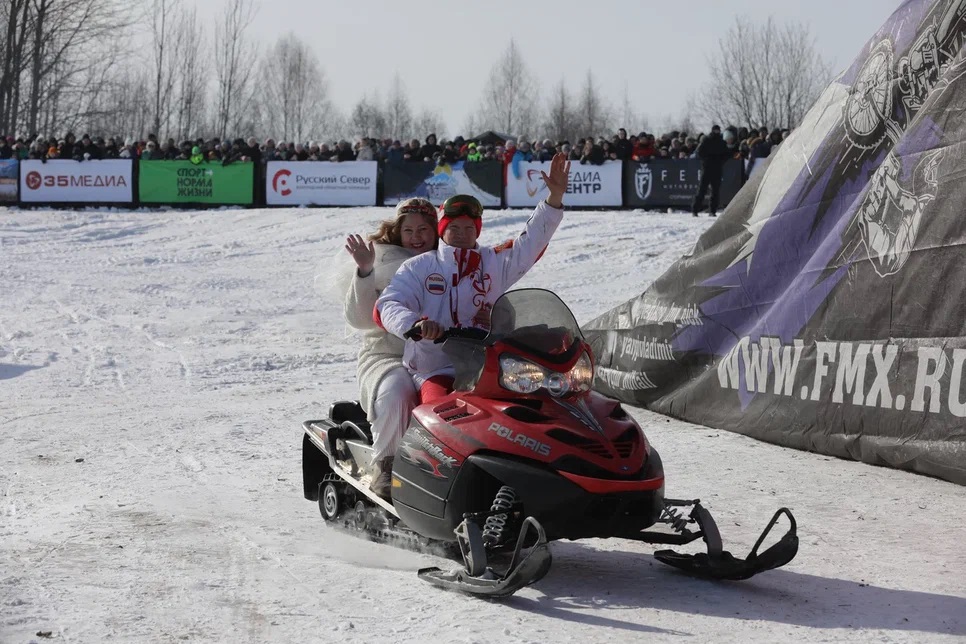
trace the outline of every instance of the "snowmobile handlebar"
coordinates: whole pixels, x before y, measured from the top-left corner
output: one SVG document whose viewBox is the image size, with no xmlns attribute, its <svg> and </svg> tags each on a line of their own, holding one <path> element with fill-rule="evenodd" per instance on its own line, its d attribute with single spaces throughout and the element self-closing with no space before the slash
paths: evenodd
<svg viewBox="0 0 966 644">
<path fill-rule="evenodd" d="M 440 344 L 451 338 L 460 338 L 472 340 L 481 341 L 489 334 L 487 330 L 471 327 L 452 327 L 445 330 L 441 336 L 433 341 L 436 344 Z M 405 338 L 420 342 L 423 338 L 417 324 L 404 334 Z"/>
</svg>

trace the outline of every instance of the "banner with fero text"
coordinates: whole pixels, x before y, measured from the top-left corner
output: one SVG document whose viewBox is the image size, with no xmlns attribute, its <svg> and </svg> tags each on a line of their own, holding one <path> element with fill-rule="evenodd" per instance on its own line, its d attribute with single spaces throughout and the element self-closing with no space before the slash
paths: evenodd
<svg viewBox="0 0 966 644">
<path fill-rule="evenodd" d="M 20 201 L 26 203 L 131 203 L 133 199 L 132 162 L 128 160 L 104 160 L 78 161 L 57 159 L 44 162 L 40 160 L 25 160 L 20 163 Z"/>
<path fill-rule="evenodd" d="M 253 204 L 254 164 L 250 162 L 237 162 L 226 165 L 204 162 L 196 165 L 188 161 L 176 161 L 160 160 L 156 161 L 140 160 L 139 165 L 139 202 L 144 203 L 178 204 L 248 205 Z"/>
<path fill-rule="evenodd" d="M 267 205 L 369 206 L 376 205 L 378 163 L 374 161 L 322 162 L 303 161 L 299 162 L 272 161 L 267 164 L 265 193 Z"/>
<path fill-rule="evenodd" d="M 17 193 L 18 173 L 19 163 L 17 159 L 4 159 L 0 161 L 0 203 L 7 202 L 15 202 L 17 199 Z"/>
<path fill-rule="evenodd" d="M 583 164 L 572 161 L 568 188 L 564 201 L 568 207 L 618 207 L 622 205 L 622 162 L 611 160 L 601 165 Z M 547 197 L 548 193 L 541 172 L 549 173 L 551 162 L 524 162 L 519 164 L 519 176 L 515 176 L 511 167 L 507 167 L 506 190 L 506 207 L 527 207 L 534 206 Z"/>
<path fill-rule="evenodd" d="M 700 159 L 654 159 L 647 162 L 628 162 L 625 166 L 625 207 L 666 207 L 690 210 L 694 198 L 700 186 L 702 169 Z M 741 160 L 729 159 L 724 164 L 719 191 L 720 210 L 724 210 L 743 185 L 743 164 Z"/>
</svg>

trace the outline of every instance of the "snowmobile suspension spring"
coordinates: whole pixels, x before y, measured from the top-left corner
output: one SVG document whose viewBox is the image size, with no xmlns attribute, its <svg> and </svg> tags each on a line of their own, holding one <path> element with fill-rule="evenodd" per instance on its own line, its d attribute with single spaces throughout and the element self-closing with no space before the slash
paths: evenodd
<svg viewBox="0 0 966 644">
<path fill-rule="evenodd" d="M 676 509 L 665 503 L 664 512 L 664 521 L 668 524 L 672 526 L 675 530 L 682 531 L 685 529 L 688 523 L 688 519 L 682 516 L 680 512 Z"/>
<path fill-rule="evenodd" d="M 487 516 L 482 533 L 482 538 L 485 546 L 493 546 L 499 544 L 504 538 L 504 530 L 510 516 L 506 513 Z M 517 495 L 513 488 L 506 486 L 502 486 L 495 496 L 491 506 L 491 511 L 510 510 L 517 500 Z"/>
</svg>

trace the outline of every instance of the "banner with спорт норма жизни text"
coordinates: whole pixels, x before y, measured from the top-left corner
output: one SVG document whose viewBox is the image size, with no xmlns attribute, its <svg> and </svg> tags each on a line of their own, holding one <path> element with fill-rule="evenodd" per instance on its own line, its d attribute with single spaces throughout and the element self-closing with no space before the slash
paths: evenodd
<svg viewBox="0 0 966 644">
<path fill-rule="evenodd" d="M 197 164 L 182 160 L 140 160 L 138 168 L 138 189 L 139 201 L 143 203 L 177 204 L 248 205 L 253 203 L 254 172 L 255 166 L 250 162 L 236 162 L 227 164 L 204 162 Z"/>
</svg>

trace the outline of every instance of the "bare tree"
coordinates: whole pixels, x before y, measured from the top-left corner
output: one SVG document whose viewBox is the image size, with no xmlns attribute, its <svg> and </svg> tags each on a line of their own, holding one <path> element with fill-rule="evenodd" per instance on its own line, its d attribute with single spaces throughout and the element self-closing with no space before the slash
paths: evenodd
<svg viewBox="0 0 966 644">
<path fill-rule="evenodd" d="M 0 66 L 0 124 L 10 129 L 22 128 L 34 133 L 42 125 L 46 127 L 75 120 L 87 109 L 79 94 L 89 90 L 106 79 L 105 72 L 117 61 L 109 52 L 123 36 L 131 18 L 132 8 L 116 0 L 8 0 L 0 12 L 6 38 Z"/>
<path fill-rule="evenodd" d="M 511 39 L 508 48 L 492 68 L 478 110 L 478 123 L 484 127 L 510 134 L 530 133 L 537 121 L 537 109 L 536 98 L 539 94 L 536 80 L 526 65 L 514 41 Z"/>
<path fill-rule="evenodd" d="M 580 126 L 574 98 L 568 90 L 564 78 L 551 90 L 547 108 L 545 122 L 543 128 L 546 134 L 556 141 L 568 141 L 575 142 L 580 134 Z"/>
<path fill-rule="evenodd" d="M 216 25 L 214 58 L 217 87 L 216 96 L 217 113 L 215 127 L 220 136 L 225 137 L 230 130 L 237 131 L 241 129 L 246 118 L 246 108 L 250 105 L 252 97 L 251 80 L 256 58 L 255 50 L 246 37 L 245 32 L 254 20 L 255 12 L 252 0 L 227 0 L 227 5 L 222 20 Z"/>
<path fill-rule="evenodd" d="M 415 137 L 423 140 L 431 133 L 436 135 L 439 140 L 447 137 L 447 130 L 444 119 L 438 110 L 427 108 L 422 108 L 413 120 L 412 131 Z"/>
<path fill-rule="evenodd" d="M 0 131 L 12 131 L 17 121 L 20 93 L 20 78 L 27 65 L 26 46 L 28 36 L 30 0 L 10 0 L 0 7 L 0 19 L 5 39 L 0 52 Z"/>
<path fill-rule="evenodd" d="M 301 40 L 292 32 L 279 39 L 262 60 L 259 87 L 261 113 L 269 130 L 287 140 L 293 139 L 303 142 L 308 134 L 328 124 L 331 107 L 331 102 L 328 97 L 328 84 L 317 58 L 308 45 Z"/>
<path fill-rule="evenodd" d="M 646 131 L 648 127 L 648 120 L 637 108 L 631 101 L 629 96 L 627 83 L 625 82 L 623 92 L 619 126 L 625 128 L 629 135 L 638 133 L 642 131 Z"/>
<path fill-rule="evenodd" d="M 202 34 L 202 30 L 198 23 L 196 7 L 193 6 L 183 12 L 179 25 L 180 35 L 177 39 L 180 43 L 174 57 L 176 69 L 181 70 L 176 79 L 174 114 L 174 127 L 179 139 L 188 138 L 197 133 L 199 126 L 203 120 L 207 90 L 207 76 L 204 64 L 207 52 Z"/>
<path fill-rule="evenodd" d="M 592 70 L 588 69 L 584 84 L 579 93 L 576 106 L 576 115 L 578 127 L 585 136 L 597 137 L 608 134 L 608 130 L 612 129 L 612 109 L 601 95 L 599 88 L 595 81 Z"/>
<path fill-rule="evenodd" d="M 349 118 L 349 124 L 352 130 L 351 136 L 380 137 L 384 134 L 387 128 L 387 118 L 383 111 L 378 96 L 372 100 L 367 96 L 363 96 L 355 105 L 351 111 Z"/>
<path fill-rule="evenodd" d="M 397 71 L 394 77 L 386 102 L 384 111 L 387 129 L 384 134 L 393 139 L 402 139 L 408 137 L 411 132 L 413 117 L 406 89 Z"/>
<path fill-rule="evenodd" d="M 792 21 L 779 28 L 771 17 L 764 24 L 757 24 L 745 18 L 739 18 L 718 43 L 718 50 L 708 58 L 710 80 L 699 96 L 697 106 L 703 117 L 717 122 L 757 126 L 795 127 L 831 78 L 831 66 L 819 53 L 807 26 Z"/>
<path fill-rule="evenodd" d="M 153 81 L 152 85 L 153 113 L 152 130 L 160 136 L 162 132 L 162 125 L 167 129 L 171 108 L 171 100 L 178 70 L 172 65 L 172 61 L 176 60 L 174 52 L 178 50 L 181 43 L 177 42 L 178 31 L 174 24 L 177 19 L 177 10 L 180 0 L 153 0 L 150 14 L 153 43 L 152 51 L 153 57 Z"/>
</svg>

